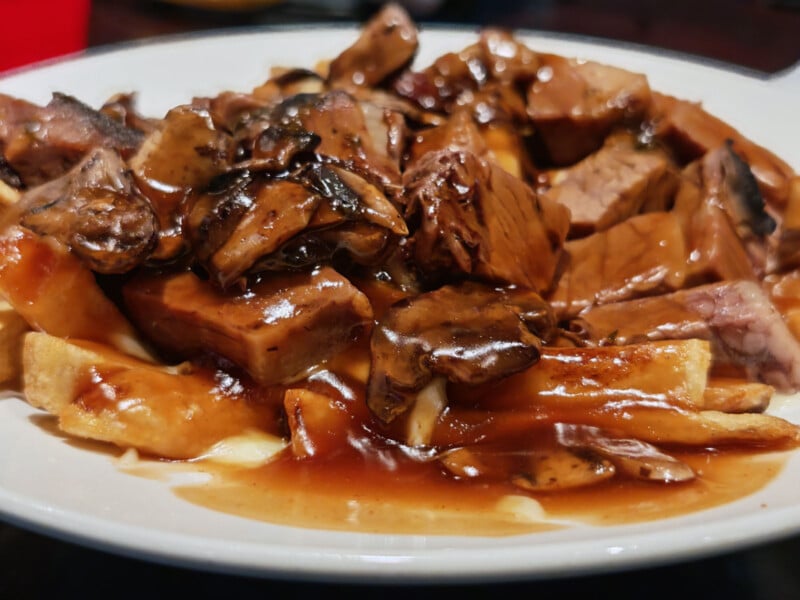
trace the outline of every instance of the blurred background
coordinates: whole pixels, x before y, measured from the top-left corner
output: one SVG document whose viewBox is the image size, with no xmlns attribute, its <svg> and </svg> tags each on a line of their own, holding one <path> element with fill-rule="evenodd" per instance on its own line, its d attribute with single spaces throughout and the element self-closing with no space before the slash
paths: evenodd
<svg viewBox="0 0 800 600">
<path fill-rule="evenodd" d="M 800 61 L 800 0 L 407 0 L 402 2 L 418 21 L 478 25 L 494 25 L 581 34 L 650 45 L 698 55 L 764 72 L 775 72 Z M 380 2 L 372 0 L 0 0 L 0 16 L 4 23 L 16 23 L 15 27 L 6 27 L 0 39 L 0 71 L 84 48 L 162 35 L 222 28 L 317 22 L 361 21 L 378 9 Z"/>
</svg>

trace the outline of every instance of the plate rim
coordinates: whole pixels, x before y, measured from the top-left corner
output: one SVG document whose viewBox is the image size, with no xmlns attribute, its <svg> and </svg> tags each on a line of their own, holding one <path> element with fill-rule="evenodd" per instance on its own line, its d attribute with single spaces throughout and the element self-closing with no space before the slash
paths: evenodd
<svg viewBox="0 0 800 600">
<path fill-rule="evenodd" d="M 433 549 L 423 553 L 417 550 L 415 556 L 391 555 L 399 560 L 396 568 L 386 568 L 387 563 L 356 552 L 349 556 L 340 549 L 322 549 L 321 559 L 327 562 L 313 566 L 291 563 L 295 556 L 305 553 L 293 548 L 281 565 L 243 564 L 225 556 L 212 556 L 216 540 L 202 546 L 205 550 L 194 555 L 178 554 L 163 548 L 126 543 L 126 534 L 151 532 L 177 540 L 181 546 L 197 545 L 202 536 L 160 532 L 70 510 L 56 510 L 52 507 L 26 501 L 24 497 L 0 487 L 0 519 L 38 533 L 125 556 L 178 566 L 217 572 L 295 580 L 344 581 L 387 583 L 427 583 L 529 580 L 551 578 L 568 575 L 597 573 L 664 564 L 703 557 L 774 541 L 800 533 L 800 517 L 788 528 L 780 524 L 785 514 L 800 515 L 800 507 L 785 507 L 771 510 L 768 514 L 750 513 L 711 524 L 714 535 L 709 537 L 707 524 L 699 523 L 681 527 L 680 531 L 695 543 L 679 552 L 653 547 L 642 549 L 641 545 L 662 536 L 662 532 L 621 532 L 619 539 L 630 543 L 623 567 L 610 564 L 608 551 L 586 552 L 586 546 L 598 542 L 590 540 L 556 542 L 550 546 L 566 546 L 578 551 L 577 564 L 567 561 L 560 565 L 548 565 L 548 572 L 519 563 L 508 564 L 503 570 L 474 559 L 469 572 L 441 569 L 440 558 L 447 550 Z M 317 30 L 351 33 L 359 28 L 357 23 L 320 24 L 295 25 L 278 25 L 217 29 L 155 37 L 107 45 L 10 70 L 0 75 L 0 85 L 12 77 L 67 63 L 79 62 L 98 55 L 131 52 L 139 48 L 187 42 L 201 42 L 206 39 L 232 35 L 257 36 L 289 32 L 304 34 Z M 771 81 L 775 76 L 694 55 L 638 44 L 585 36 L 529 29 L 516 29 L 515 35 L 551 39 L 648 55 L 658 60 L 675 60 L 761 81 Z M 480 30 L 479 25 L 422 24 L 422 31 L 434 33 L 468 33 Z M 722 526 L 759 521 L 758 534 L 747 537 L 724 535 Z M 507 548 L 492 548 L 491 552 L 520 553 L 523 546 Z M 83 526 L 94 523 L 104 525 L 106 530 L 84 530 Z M 112 541 L 103 535 L 109 528 L 119 532 Z M 56 517 L 68 517 L 69 523 L 53 523 Z M 269 554 L 274 553 L 278 547 L 273 541 Z M 247 542 L 246 546 L 252 545 L 263 549 L 264 545 Z M 485 550 L 469 549 L 476 556 Z M 426 564 L 433 557 L 434 564 Z"/>
</svg>

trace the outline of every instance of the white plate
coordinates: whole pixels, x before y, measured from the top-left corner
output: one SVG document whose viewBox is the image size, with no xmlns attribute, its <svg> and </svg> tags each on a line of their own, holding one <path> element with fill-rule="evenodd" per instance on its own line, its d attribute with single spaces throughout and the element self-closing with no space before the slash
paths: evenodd
<svg viewBox="0 0 800 600">
<path fill-rule="evenodd" d="M 382 535 L 320 531 L 270 525 L 207 510 L 179 500 L 165 483 L 122 474 L 110 455 L 75 446 L 37 426 L 34 411 L 18 399 L 0 400 L 0 514 L 9 520 L 57 536 L 130 555 L 206 569 L 280 577 L 374 581 L 461 581 L 543 577 L 620 569 L 684 559 L 729 550 L 800 532 L 800 453 L 794 453 L 782 474 L 762 491 L 734 503 L 682 517 L 641 524 L 603 528 L 584 526 L 536 534 L 500 538 Z M 138 91 L 142 112 L 157 116 L 194 95 L 211 95 L 224 89 L 247 90 L 265 80 L 270 65 L 312 66 L 317 59 L 333 57 L 355 37 L 354 29 L 295 30 L 217 35 L 134 45 L 19 72 L 0 81 L 0 91 L 45 103 L 53 90 L 68 92 L 95 106 L 117 91 Z M 536 34 L 523 36 L 534 49 L 599 60 L 648 73 L 653 88 L 692 100 L 703 100 L 707 108 L 800 168 L 800 122 L 796 114 L 800 99 L 798 71 L 770 81 L 701 64 L 632 49 Z M 461 48 L 476 39 L 473 31 L 428 30 L 422 34 L 420 63 L 426 63 L 443 52 Z M 781 414 L 800 423 L 800 404 L 782 406 Z"/>
</svg>

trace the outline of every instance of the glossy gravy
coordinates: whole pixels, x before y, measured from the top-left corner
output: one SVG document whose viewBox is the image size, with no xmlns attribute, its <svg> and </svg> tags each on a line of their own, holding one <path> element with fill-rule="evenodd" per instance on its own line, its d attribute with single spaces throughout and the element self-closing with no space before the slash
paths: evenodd
<svg viewBox="0 0 800 600">
<path fill-rule="evenodd" d="M 612 479 L 583 488 L 553 492 L 529 492 L 500 477 L 468 479 L 456 477 L 431 455 L 413 450 L 394 440 L 402 439 L 401 429 L 379 429 L 365 405 L 358 357 L 359 347 L 347 356 L 350 374 L 344 362 L 334 363 L 298 385 L 332 397 L 348 407 L 351 421 L 347 429 L 328 439 L 326 453 L 298 460 L 288 447 L 269 463 L 257 468 L 238 468 L 205 462 L 181 463 L 139 461 L 124 470 L 139 476 L 169 480 L 171 474 L 186 470 L 208 474 L 205 483 L 175 484 L 174 493 L 186 501 L 218 511 L 270 523 L 309 528 L 392 534 L 406 534 L 503 536 L 549 530 L 577 522 L 599 525 L 617 525 L 672 517 L 725 504 L 756 492 L 779 474 L 788 453 L 740 448 L 681 450 L 669 449 L 669 453 L 691 466 L 698 476 L 691 482 L 669 484 L 636 480 L 618 474 Z M 505 430 L 506 440 L 485 444 L 486 448 L 513 463 L 522 444 L 541 451 L 555 446 L 549 418 L 539 423 L 531 422 L 519 432 L 515 426 Z"/>
<path fill-rule="evenodd" d="M 164 479 L 183 469 L 208 474 L 208 482 L 176 485 L 173 491 L 179 498 L 209 509 L 254 520 L 295 527 L 391 534 L 500 536 L 540 532 L 579 523 L 603 526 L 629 524 L 678 516 L 732 502 L 758 491 L 778 475 L 786 459 L 786 453 L 703 452 L 679 455 L 699 473 L 693 482 L 669 485 L 621 479 L 573 491 L 544 494 L 528 494 L 512 485 L 496 482 L 459 481 L 444 475 L 435 464 L 400 460 L 391 470 L 380 464 L 342 460 L 301 462 L 285 457 L 258 469 L 237 469 L 218 465 L 142 462 L 124 470 L 142 477 Z"/>
</svg>

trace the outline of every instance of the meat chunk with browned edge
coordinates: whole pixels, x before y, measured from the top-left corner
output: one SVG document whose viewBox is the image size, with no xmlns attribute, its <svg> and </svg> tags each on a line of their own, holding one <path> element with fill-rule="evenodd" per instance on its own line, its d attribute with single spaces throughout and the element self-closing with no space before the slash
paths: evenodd
<svg viewBox="0 0 800 600">
<path fill-rule="evenodd" d="M 623 132 L 610 136 L 600 149 L 572 167 L 551 173 L 550 178 L 551 187 L 546 191 L 545 196 L 569 208 L 571 216 L 570 237 L 579 237 L 603 230 L 641 212 L 667 210 L 670 206 L 679 181 L 675 166 L 666 152 L 656 147 L 644 147 L 638 144 L 634 136 L 628 133 Z"/>
<path fill-rule="evenodd" d="M 607 134 L 616 126 L 640 121 L 650 103 L 651 91 L 645 76 L 618 68 L 589 61 L 581 61 L 553 55 L 542 55 L 537 79 L 530 87 L 528 93 L 528 113 L 536 131 L 536 137 L 547 159 L 557 166 L 572 164 L 599 148 Z"/>
<path fill-rule="evenodd" d="M 653 115 L 656 135 L 667 143 L 681 159 L 687 162 L 697 159 L 705 154 L 722 146 L 727 140 L 731 140 L 733 149 L 747 162 L 767 202 L 777 208 L 785 207 L 789 192 L 789 182 L 794 173 L 791 167 L 772 153 L 748 139 L 728 124 L 705 111 L 700 104 L 678 99 L 660 94 L 654 93 L 651 111 Z"/>
<path fill-rule="evenodd" d="M 655 212 L 633 217 L 606 230 L 584 238 L 568 241 L 565 245 L 565 264 L 557 285 L 548 299 L 560 319 L 567 319 L 592 306 L 618 302 L 639 297 L 666 293 L 683 287 L 686 275 L 687 253 L 684 233 L 680 221 L 673 213 Z"/>
<path fill-rule="evenodd" d="M 48 104 L 42 107 L 0 93 L 0 149 L 8 163 L 21 178 L 26 186 L 34 186 L 64 174 L 84 157 L 89 150 L 99 146 L 115 149 L 126 159 L 139 147 L 143 137 L 142 132 L 129 128 L 104 114 L 67 95 L 56 93 Z"/>
<path fill-rule="evenodd" d="M 683 220 L 689 246 L 689 271 L 687 277 L 689 286 L 727 279 L 755 279 L 764 275 L 768 267 L 768 257 L 773 252 L 770 237 L 777 223 L 765 210 L 765 203 L 754 177 L 747 164 L 733 151 L 731 143 L 726 143 L 685 168 L 673 211 Z"/>
<path fill-rule="evenodd" d="M 757 283 L 746 281 L 716 283 L 679 291 L 672 294 L 595 307 L 582 314 L 578 326 L 593 340 L 600 343 L 627 344 L 650 340 L 699 338 L 711 341 L 715 367 L 720 368 L 733 368 L 744 371 L 749 377 L 756 377 L 783 391 L 795 391 L 800 389 L 800 344 L 790 331 L 778 311 Z"/>
<path fill-rule="evenodd" d="M 427 276 L 435 278 L 454 272 L 504 284 L 513 284 L 543 292 L 551 287 L 569 224 L 569 211 L 546 198 L 538 197 L 530 187 L 498 166 L 483 160 L 467 151 L 447 151 L 429 153 L 404 174 L 407 215 L 419 219 L 419 224 L 410 241 L 415 263 Z"/>
<path fill-rule="evenodd" d="M 177 358 L 191 358 L 207 353 L 216 354 L 240 366 L 262 385 L 276 384 L 290 380 L 322 361 L 345 349 L 371 323 L 372 313 L 368 299 L 346 279 L 330 268 L 326 267 L 309 273 L 279 274 L 264 278 L 244 292 L 224 292 L 190 272 L 171 274 L 141 274 L 125 285 L 123 292 L 126 305 L 135 324 L 159 348 Z"/>
<path fill-rule="evenodd" d="M 555 329 L 555 320 L 546 302 L 534 291 L 519 289 L 493 289 L 471 281 L 455 286 L 448 286 L 399 302 L 388 311 L 373 330 L 370 343 L 371 367 L 367 389 L 367 403 L 372 412 L 383 422 L 391 422 L 413 405 L 417 393 L 437 375 L 454 382 L 476 384 L 493 381 L 525 369 L 539 359 L 542 341 L 551 338 Z"/>
</svg>

